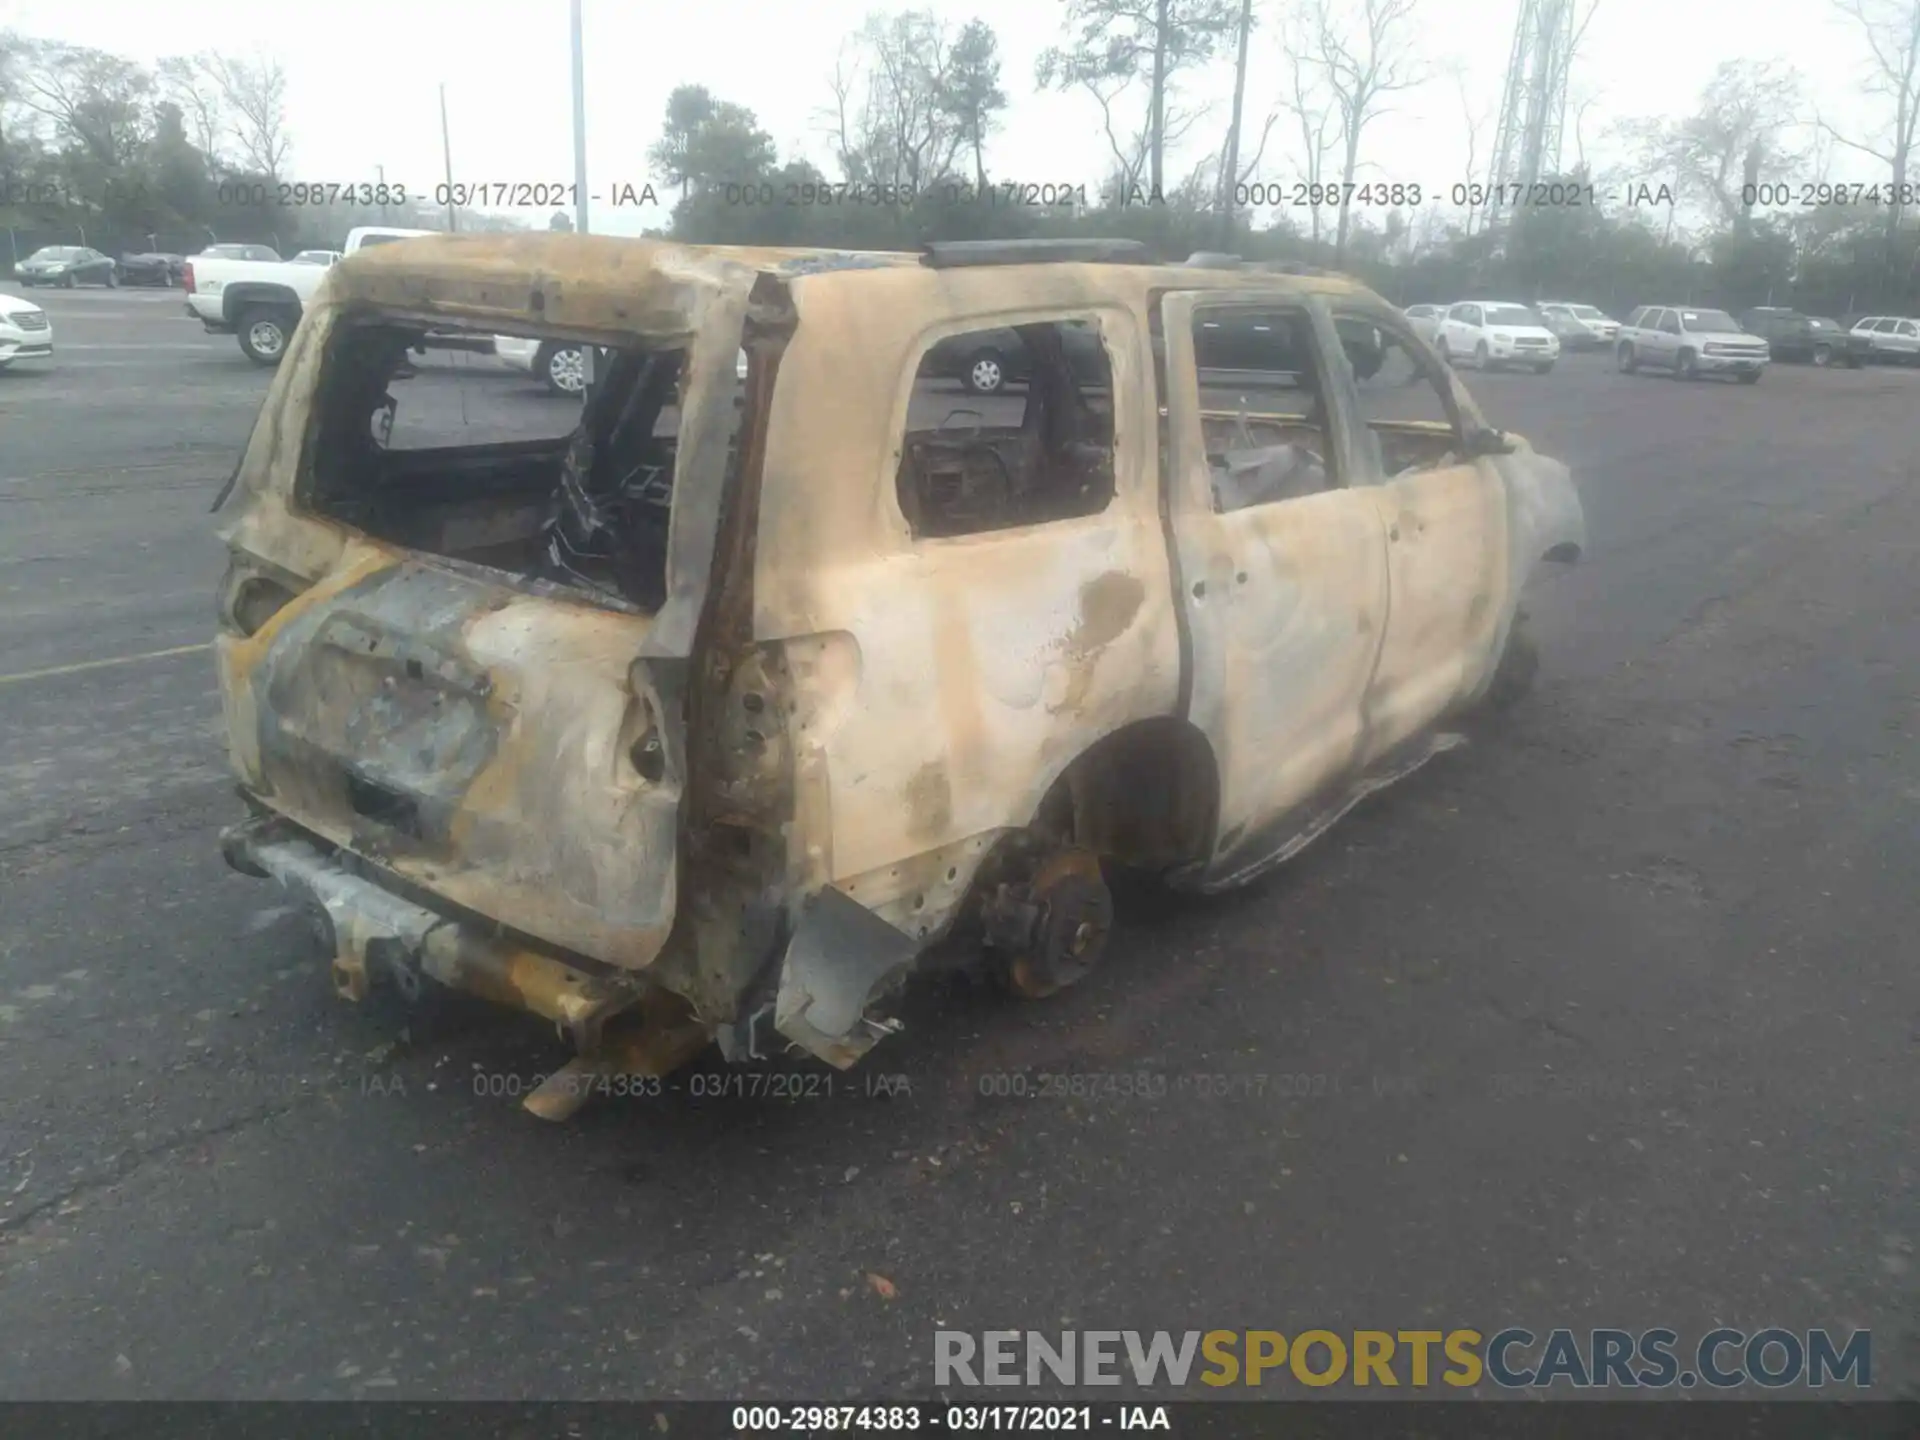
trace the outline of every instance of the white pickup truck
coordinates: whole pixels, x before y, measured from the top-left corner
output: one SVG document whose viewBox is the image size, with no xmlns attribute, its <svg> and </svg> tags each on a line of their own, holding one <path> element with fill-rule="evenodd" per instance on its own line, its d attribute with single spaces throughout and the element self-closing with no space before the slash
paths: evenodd
<svg viewBox="0 0 1920 1440">
<path fill-rule="evenodd" d="M 255 363 L 269 368 L 279 365 L 306 304 L 329 272 L 330 266 L 303 259 L 277 263 L 197 255 L 187 260 L 184 271 L 187 311 L 211 333 L 236 335 L 242 351 Z M 349 231 L 342 253 L 346 257 L 367 246 L 442 232 L 381 227 L 359 227 Z M 442 348 L 473 348 L 474 342 L 468 341 Z M 441 343 L 429 336 L 428 345 Z"/>
</svg>

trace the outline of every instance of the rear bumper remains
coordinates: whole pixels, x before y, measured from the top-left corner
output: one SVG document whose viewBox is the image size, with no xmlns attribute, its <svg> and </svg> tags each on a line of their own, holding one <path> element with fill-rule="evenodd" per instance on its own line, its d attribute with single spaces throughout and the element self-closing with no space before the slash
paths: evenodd
<svg viewBox="0 0 1920 1440">
<path fill-rule="evenodd" d="M 280 817 L 260 816 L 232 827 L 222 834 L 222 853 L 233 868 L 257 878 L 271 878 L 300 898 L 329 952 L 335 989 L 347 999 L 362 1000 L 377 980 L 413 1000 L 426 980 L 548 1019 L 577 1051 L 573 1061 L 527 1090 L 524 1107 L 544 1119 L 564 1120 L 617 1076 L 666 1075 L 694 1058 L 712 1039 L 712 1028 L 699 1022 L 680 998 L 627 977 L 603 976 L 519 944 L 497 932 L 414 903 L 362 873 L 350 857 L 331 851 Z"/>
<path fill-rule="evenodd" d="M 552 1020 L 581 1050 L 593 1048 L 605 1019 L 643 997 L 647 988 L 618 977 L 608 977 L 501 938 L 495 931 L 414 903 L 368 875 L 354 858 L 333 850 L 278 816 L 259 816 L 227 829 L 220 838 L 223 856 L 235 870 L 260 878 L 271 878 L 306 903 L 329 953 L 335 989 L 346 999 L 362 1000 L 375 982 L 389 984 L 407 998 L 417 998 L 426 979 Z"/>
<path fill-rule="evenodd" d="M 354 857 L 332 850 L 280 816 L 261 815 L 225 830 L 221 838 L 222 856 L 240 873 L 274 880 L 301 899 L 332 958 L 334 988 L 347 999 L 362 1000 L 376 981 L 390 985 L 409 999 L 419 996 L 424 979 L 550 1020 L 577 1051 L 571 1062 L 528 1090 L 524 1107 L 543 1119 L 564 1120 L 618 1075 L 666 1075 L 694 1058 L 714 1036 L 681 998 L 629 977 L 603 975 L 517 943 L 493 927 L 475 924 L 417 904 L 365 874 Z"/>
<path fill-rule="evenodd" d="M 913 941 L 835 889 L 811 900 L 782 950 L 775 993 L 765 1011 L 724 1027 L 701 1021 L 683 998 L 636 976 L 605 972 L 592 961 L 563 959 L 518 942 L 495 925 L 443 912 L 412 900 L 353 855 L 333 848 L 283 817 L 268 812 L 230 827 L 221 836 L 222 855 L 233 870 L 273 880 L 301 902 L 328 953 L 335 990 L 346 999 L 362 1001 L 377 983 L 415 1000 L 426 980 L 547 1019 L 573 1044 L 578 1058 L 527 1095 L 526 1107 L 543 1118 L 564 1119 L 604 1086 L 600 1076 L 667 1074 L 685 1064 L 717 1037 L 728 1059 L 763 1058 L 753 1038 L 761 1019 L 771 1018 L 777 1034 L 841 1069 L 850 1066 L 899 1025 L 875 1018 L 872 1007 L 902 979 L 916 952 Z"/>
</svg>

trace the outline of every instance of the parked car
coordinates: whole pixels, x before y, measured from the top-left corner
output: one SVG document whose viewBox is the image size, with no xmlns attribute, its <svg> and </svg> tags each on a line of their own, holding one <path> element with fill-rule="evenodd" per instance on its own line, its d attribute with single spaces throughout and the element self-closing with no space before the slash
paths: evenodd
<svg viewBox="0 0 1920 1440">
<path fill-rule="evenodd" d="M 1533 307 L 1547 322 L 1561 340 L 1563 349 L 1609 349 L 1617 339 L 1620 324 L 1597 307 L 1577 302 L 1541 301 Z M 1566 329 L 1553 324 L 1561 320 L 1571 320 L 1578 329 Z"/>
<path fill-rule="evenodd" d="M 208 246 L 197 254 L 194 259 L 242 260 L 256 263 L 277 264 L 283 262 L 280 254 L 270 246 L 250 243 L 217 243 Z"/>
<path fill-rule="evenodd" d="M 1771 359 L 1766 339 L 1746 332 L 1724 311 L 1697 306 L 1638 306 L 1623 323 L 1615 352 L 1618 368 L 1627 374 L 1644 369 L 1663 369 L 1684 380 L 1707 375 L 1733 375 L 1740 383 L 1755 384 Z"/>
<path fill-rule="evenodd" d="M 494 355 L 509 368 L 530 373 L 544 381 L 549 391 L 554 394 L 578 396 L 584 393 L 586 386 L 583 347 L 575 343 L 496 335 L 492 337 Z M 744 382 L 747 375 L 748 358 L 743 348 L 736 358 L 736 381 Z"/>
<path fill-rule="evenodd" d="M 545 232 L 424 241 L 339 265 L 315 301 L 232 481 L 215 648 L 232 764 L 252 814 L 222 838 L 231 866 L 281 883 L 320 919 L 334 985 L 346 998 L 443 982 L 542 1017 L 576 1052 L 526 1103 L 557 1119 L 613 1077 L 661 1076 L 715 1042 L 732 1062 L 795 1046 L 842 1069 L 900 1028 L 891 997 L 934 946 L 960 950 L 1018 997 L 1045 997 L 1093 970 L 1114 920 L 1106 863 L 1203 893 L 1239 886 L 1283 863 L 1366 795 L 1458 744 L 1458 725 L 1522 695 L 1538 661 L 1518 600 L 1539 562 L 1577 559 L 1586 536 L 1569 470 L 1495 428 L 1391 306 L 1348 279 L 1155 264 L 1131 241 L 983 241 L 902 254 L 772 251 Z M 542 439 L 387 449 L 374 419 L 396 403 L 384 379 L 426 311 L 444 325 L 607 347 L 610 361 L 575 429 Z M 1269 411 L 1208 407 L 1195 343 L 1209 319 L 1278 319 L 1312 390 Z M 1020 415 L 991 419 L 952 392 L 935 337 L 978 336 L 973 352 L 1017 324 L 1030 378 Z M 1422 394 L 1397 379 L 1367 385 L 1326 350 L 1345 321 L 1411 357 L 1434 420 L 1402 418 Z M 1287 497 L 1217 504 L 1228 478 L 1280 472 L 1319 480 Z M 1075 325 L 1094 331 L 1114 384 L 1083 377 L 1066 348 Z M 744 317 L 766 385 L 735 388 Z"/>
<path fill-rule="evenodd" d="M 1535 307 L 1535 311 L 1540 317 L 1541 324 L 1559 343 L 1563 354 L 1594 348 L 1599 343 L 1591 330 L 1567 313 L 1542 307 Z"/>
<path fill-rule="evenodd" d="M 1414 333 L 1431 344 L 1437 339 L 1440 324 L 1447 306 L 1421 303 L 1406 307 L 1403 313 Z"/>
<path fill-rule="evenodd" d="M 1905 317 L 1869 316 L 1861 319 L 1852 326 L 1849 333 L 1863 340 L 1867 345 L 1869 358 L 1877 362 L 1912 365 L 1920 363 L 1920 321 Z"/>
<path fill-rule="evenodd" d="M 1743 330 L 1767 340 L 1772 360 L 1804 362 L 1824 367 L 1835 364 L 1857 368 L 1871 359 L 1871 347 L 1867 337 L 1850 333 L 1831 318 L 1810 316 L 1782 307 L 1755 307 L 1738 317 Z"/>
<path fill-rule="evenodd" d="M 4 370 L 21 360 L 51 359 L 53 352 L 53 332 L 49 318 L 43 309 L 24 298 L 0 292 L 0 370 Z"/>
<path fill-rule="evenodd" d="M 369 246 L 387 244 L 407 239 L 432 236 L 443 232 L 419 229 L 377 226 L 351 228 L 346 238 L 343 249 L 345 254 L 351 254 Z"/>
<path fill-rule="evenodd" d="M 45 285 L 72 288 L 79 284 L 97 284 L 112 288 L 119 284 L 116 262 L 110 257 L 87 246 L 43 246 L 15 266 L 15 276 L 24 288 Z"/>
<path fill-rule="evenodd" d="M 236 335 L 243 353 L 257 365 L 277 367 L 307 304 L 331 271 L 331 266 L 310 261 L 282 261 L 274 251 L 262 246 L 214 246 L 189 260 L 183 277 L 189 317 L 199 320 L 208 333 Z M 436 232 L 361 226 L 349 232 L 342 255 L 350 255 L 364 247 Z M 418 348 L 490 348 L 490 343 L 461 341 L 456 345 L 445 345 L 429 330 Z M 272 259 L 243 255 L 215 255 L 216 250 L 261 251 Z"/>
<path fill-rule="evenodd" d="M 1031 360 L 1024 341 L 1014 328 L 1004 327 L 944 339 L 933 347 L 930 363 L 940 375 L 959 380 L 971 394 L 994 395 L 1009 384 L 1024 384 L 1030 376 Z M 1061 334 L 1077 377 L 1086 379 L 1106 363 L 1095 328 L 1084 324 L 1065 329 Z"/>
<path fill-rule="evenodd" d="M 344 257 L 344 252 L 324 249 L 309 249 L 301 251 L 294 255 L 289 263 L 331 266 Z"/>
<path fill-rule="evenodd" d="M 552 394 L 580 396 L 586 388 L 586 369 L 583 348 L 578 343 L 496 335 L 493 339 L 495 357 L 510 368 L 531 373 L 543 381 Z"/>
<path fill-rule="evenodd" d="M 1524 366 L 1542 374 L 1549 372 L 1560 355 L 1561 343 L 1530 308 L 1519 303 L 1487 300 L 1456 303 L 1450 307 L 1441 323 L 1435 348 L 1452 363 L 1470 358 L 1477 369 L 1490 370 L 1512 365 Z"/>
<path fill-rule="evenodd" d="M 184 256 L 162 252 L 135 252 L 121 255 L 118 262 L 119 279 L 125 284 L 170 287 L 180 284 L 183 277 L 185 261 Z"/>
</svg>

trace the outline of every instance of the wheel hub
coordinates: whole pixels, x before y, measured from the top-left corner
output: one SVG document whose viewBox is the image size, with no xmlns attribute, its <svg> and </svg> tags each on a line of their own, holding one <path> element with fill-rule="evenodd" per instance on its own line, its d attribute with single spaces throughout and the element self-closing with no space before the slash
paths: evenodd
<svg viewBox="0 0 1920 1440">
<path fill-rule="evenodd" d="M 1007 985 L 1014 993 L 1030 999 L 1047 997 L 1086 977 L 1100 960 L 1113 923 L 1112 897 L 1104 882 L 1097 858 L 1085 850 L 1069 850 L 1056 853 L 1040 865 L 1015 906 L 1019 916 L 1018 935 L 1008 935 Z"/>
</svg>

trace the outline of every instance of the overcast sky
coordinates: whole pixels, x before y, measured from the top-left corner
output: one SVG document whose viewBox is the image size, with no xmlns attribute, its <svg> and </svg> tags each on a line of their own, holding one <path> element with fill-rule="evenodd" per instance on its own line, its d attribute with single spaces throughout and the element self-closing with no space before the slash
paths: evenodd
<svg viewBox="0 0 1920 1440">
<path fill-rule="evenodd" d="M 313 6 L 264 5 L 258 0 L 194 0 L 188 5 L 75 5 L 66 0 L 0 0 L 0 21 L 31 35 L 104 46 L 146 61 L 198 47 L 276 55 L 290 74 L 293 159 L 286 178 L 319 181 L 370 180 L 379 164 L 390 179 L 427 192 L 443 177 L 437 85 L 446 82 L 455 178 L 489 183 L 572 179 L 569 28 L 566 0 L 514 0 L 492 5 L 465 0 L 329 0 Z M 876 6 L 868 0 L 711 0 L 643 5 L 627 0 L 584 0 L 590 190 L 647 181 L 645 151 L 657 134 L 669 90 L 693 82 L 753 109 L 786 158 L 802 153 L 833 174 L 821 117 L 838 46 Z M 1582 126 L 1590 158 L 1601 158 L 1608 123 L 1624 117 L 1684 113 L 1722 59 L 1784 59 L 1800 68 L 1825 115 L 1842 129 L 1872 114 L 1859 98 L 1863 46 L 1822 0 L 1601 0 L 1575 67 L 1573 93 L 1593 98 Z M 1470 101 L 1484 118 L 1480 164 L 1489 150 L 1519 0 L 1417 0 L 1422 60 L 1437 76 L 1368 130 L 1363 156 L 1371 178 L 1422 183 L 1430 193 L 1466 178 L 1467 133 L 1449 64 L 1464 67 Z M 1034 59 L 1062 37 L 1063 0 L 934 0 L 930 8 L 957 24 L 977 16 L 998 32 L 1010 105 L 988 151 L 988 172 L 1000 180 L 1084 182 L 1097 191 L 1108 166 L 1092 101 L 1035 89 Z M 1191 100 L 1218 102 L 1168 179 L 1216 145 L 1229 117 L 1231 67 L 1225 64 L 1188 82 Z M 1279 62 L 1275 37 L 1255 32 L 1247 109 L 1251 129 L 1273 108 Z M 662 217 L 600 206 L 590 218 L 593 230 L 633 233 Z M 1299 179 L 1278 128 L 1262 169 L 1263 179 Z M 1829 179 L 1880 179 L 1873 161 L 1838 150 Z"/>
</svg>

